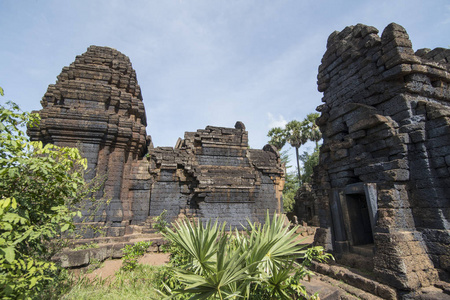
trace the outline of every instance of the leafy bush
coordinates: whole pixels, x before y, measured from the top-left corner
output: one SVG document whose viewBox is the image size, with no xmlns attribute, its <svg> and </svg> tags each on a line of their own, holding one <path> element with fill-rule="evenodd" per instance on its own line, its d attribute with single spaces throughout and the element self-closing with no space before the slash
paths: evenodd
<svg viewBox="0 0 450 300">
<path fill-rule="evenodd" d="M 20 299 L 37 297 L 59 276 L 60 272 L 54 263 L 50 262 L 50 258 L 60 249 L 61 245 L 58 238 L 61 234 L 74 228 L 72 221 L 74 216 L 80 216 L 80 212 L 71 212 L 69 207 L 75 204 L 85 197 L 89 191 L 83 188 L 85 184 L 83 175 L 87 165 L 86 160 L 82 158 L 77 149 L 60 147 L 49 144 L 44 146 L 41 142 L 30 142 L 22 130 L 25 125 L 34 126 L 39 122 L 39 115 L 22 112 L 16 104 L 9 102 L 5 105 L 0 105 L 0 263 L 0 298 L 5 299 Z"/>
<path fill-rule="evenodd" d="M 169 229 L 165 235 L 169 241 L 187 253 L 187 259 L 182 261 L 178 266 L 171 266 L 175 278 L 173 287 L 169 287 L 164 281 L 165 292 L 174 297 L 191 296 L 197 299 L 298 299 L 298 297 L 309 297 L 299 280 L 310 273 L 305 267 L 313 258 L 326 259 L 331 256 L 323 253 L 322 247 L 314 247 L 303 251 L 296 240 L 296 227 L 290 230 L 284 226 L 284 220 L 275 214 L 271 220 L 267 212 L 265 225 L 249 223 L 249 229 L 243 233 L 237 231 L 225 233 L 225 224 L 220 225 L 217 223 L 197 224 L 185 221 L 177 223 L 174 230 Z M 299 258 L 304 260 L 301 265 L 295 262 Z"/>
<path fill-rule="evenodd" d="M 285 184 L 282 192 L 283 194 L 283 208 L 286 213 L 289 212 L 293 212 L 294 207 L 295 203 L 295 196 L 299 187 L 298 181 L 295 174 L 293 173 L 286 173 L 285 178 Z"/>
<path fill-rule="evenodd" d="M 134 245 L 127 245 L 122 249 L 123 253 L 123 257 L 122 258 L 123 262 L 122 269 L 126 271 L 132 270 L 135 269 L 138 264 L 138 259 L 145 254 L 146 250 L 152 245 L 151 241 L 147 242 L 142 241 L 134 243 Z"/>
<path fill-rule="evenodd" d="M 161 297 L 166 297 L 166 295 L 160 291 L 165 291 L 171 295 L 174 291 L 183 288 L 184 286 L 180 281 L 176 275 L 175 277 L 175 269 L 171 262 L 168 266 L 162 266 L 154 273 L 155 279 L 155 290 Z M 193 294 L 185 293 L 187 294 L 177 294 L 175 299 L 189 299 Z"/>
<path fill-rule="evenodd" d="M 157 230 L 157 232 L 165 233 L 168 226 L 170 225 L 165 218 L 166 218 L 167 210 L 163 210 L 163 211 L 159 216 L 153 217 L 153 222 L 152 227 Z"/>
</svg>

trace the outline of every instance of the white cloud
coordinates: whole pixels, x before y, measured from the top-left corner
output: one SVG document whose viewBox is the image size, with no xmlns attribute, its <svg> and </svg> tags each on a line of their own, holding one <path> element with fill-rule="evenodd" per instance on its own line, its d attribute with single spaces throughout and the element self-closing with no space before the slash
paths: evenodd
<svg viewBox="0 0 450 300">
<path fill-rule="evenodd" d="M 272 113 L 268 112 L 267 115 L 269 121 L 268 126 L 269 130 L 270 128 L 279 127 L 284 128 L 287 123 L 288 123 L 281 114 L 276 117 L 274 117 Z"/>
</svg>

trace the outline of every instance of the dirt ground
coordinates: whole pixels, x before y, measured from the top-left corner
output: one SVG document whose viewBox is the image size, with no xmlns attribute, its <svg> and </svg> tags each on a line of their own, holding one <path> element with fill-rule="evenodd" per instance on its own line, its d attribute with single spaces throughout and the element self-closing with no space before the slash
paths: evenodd
<svg viewBox="0 0 450 300">
<path fill-rule="evenodd" d="M 310 235 L 305 237 L 301 236 L 297 237 L 297 239 L 301 245 L 309 245 L 313 243 L 314 239 L 314 235 Z"/>
<path fill-rule="evenodd" d="M 93 271 L 93 272 L 86 275 L 89 279 L 93 279 L 98 276 L 104 278 L 106 278 L 110 276 L 113 277 L 115 273 L 119 270 L 122 265 L 122 259 L 115 259 L 113 260 L 107 260 L 103 263 L 102 267 Z M 154 266 L 163 265 L 169 262 L 169 253 L 148 253 L 139 259 L 139 263 L 144 264 L 150 265 Z"/>
</svg>

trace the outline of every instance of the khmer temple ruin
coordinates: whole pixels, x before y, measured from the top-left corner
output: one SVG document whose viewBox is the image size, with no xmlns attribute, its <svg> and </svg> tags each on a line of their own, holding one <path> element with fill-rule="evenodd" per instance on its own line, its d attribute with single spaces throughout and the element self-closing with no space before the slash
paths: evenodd
<svg viewBox="0 0 450 300">
<path fill-rule="evenodd" d="M 317 227 L 314 243 L 333 253 L 340 264 L 361 269 L 377 281 L 363 281 L 363 289 L 372 295 L 386 299 L 415 297 L 419 291 L 450 280 L 450 49 L 439 48 L 414 50 L 406 30 L 393 22 L 379 36 L 377 28 L 359 24 L 331 34 L 318 72 L 318 90 L 323 93 L 322 104 L 317 108 L 321 115 L 317 121 L 323 136 L 319 165 L 315 168 L 312 185 L 303 187 L 297 192 L 295 210 L 298 220 Z M 107 236 L 116 237 L 142 231 L 154 217 L 166 210 L 169 221 L 186 216 L 201 220 L 218 219 L 234 226 L 246 224 L 247 220 L 263 222 L 266 211 L 281 213 L 285 169 L 276 148 L 267 144 L 262 150 L 249 149 L 248 134 L 242 122 L 237 122 L 233 128 L 208 126 L 195 132 L 186 132 L 184 138 L 177 141 L 175 147 L 154 147 L 146 131 L 147 124 L 142 94 L 129 58 L 112 48 L 91 46 L 68 67 L 64 67 L 55 84 L 50 85 L 42 100 L 41 125 L 28 130 L 31 139 L 63 146 L 78 147 L 87 159 L 91 172 L 87 174 L 87 180 L 99 176 L 107 179 L 98 197 L 110 201 L 96 212 L 93 223 L 105 228 Z"/>
<path fill-rule="evenodd" d="M 317 122 L 323 134 L 323 144 L 320 151 L 320 164 L 315 170 L 314 190 L 319 203 L 320 226 L 314 241 L 332 252 L 342 261 L 350 254 L 366 262 L 364 267 L 375 274 L 379 280 L 405 293 L 434 285 L 440 278 L 448 281 L 450 269 L 450 80 L 450 50 L 442 48 L 413 51 L 411 42 L 404 28 L 392 22 L 379 37 L 377 28 L 359 24 L 331 34 L 319 69 L 318 88 L 323 94 L 323 104 L 317 109 L 322 113 Z"/>
<path fill-rule="evenodd" d="M 319 226 L 318 211 L 319 211 L 318 206 L 317 196 L 312 189 L 312 185 L 308 183 L 303 183 L 297 191 L 295 197 L 294 212 L 297 217 L 299 223 L 306 223 L 315 227 Z"/>
<path fill-rule="evenodd" d="M 249 149 L 247 132 L 242 122 L 237 122 L 233 128 L 225 128 L 208 126 L 203 130 L 185 133 L 184 139 L 179 139 L 175 147 L 153 147 L 150 136 L 146 134 L 146 117 L 141 91 L 129 58 L 113 48 L 91 46 L 68 67 L 64 67 L 55 84 L 50 85 L 41 102 L 43 108 L 38 112 L 42 118 L 38 128 L 30 128 L 28 132 L 32 140 L 39 140 L 61 146 L 78 147 L 87 159 L 89 168 L 88 179 L 98 176 L 106 179 L 103 191 L 97 196 L 110 202 L 97 210 L 93 222 L 105 229 L 107 236 L 120 236 L 131 233 L 148 224 L 151 219 L 166 210 L 169 222 L 186 215 L 200 220 L 217 219 L 234 227 L 247 224 L 247 220 L 263 222 L 267 211 L 280 213 L 282 209 L 281 194 L 284 182 L 284 170 L 276 149 L 268 145 L 262 150 Z"/>
</svg>

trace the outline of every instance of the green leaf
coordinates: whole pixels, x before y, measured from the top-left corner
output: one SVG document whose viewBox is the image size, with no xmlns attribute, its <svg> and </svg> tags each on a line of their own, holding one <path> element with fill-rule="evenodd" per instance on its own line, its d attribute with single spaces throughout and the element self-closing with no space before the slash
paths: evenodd
<svg viewBox="0 0 450 300">
<path fill-rule="evenodd" d="M 69 229 L 70 225 L 71 224 L 64 224 L 61 229 L 61 232 L 63 232 Z"/>
<path fill-rule="evenodd" d="M 27 268 L 28 270 L 32 268 L 31 267 L 33 266 L 33 261 L 31 260 L 30 259 L 27 265 Z"/>
<path fill-rule="evenodd" d="M 13 209 L 17 209 L 17 202 L 15 198 L 11 198 L 11 206 Z"/>
<path fill-rule="evenodd" d="M 30 289 L 34 287 L 36 285 L 38 278 L 36 277 L 32 277 L 30 281 L 29 289 L 30 287 Z"/>
<path fill-rule="evenodd" d="M 11 199 L 9 198 L 4 198 L 6 199 L 1 199 L 0 202 L 0 207 L 5 208 L 6 208 L 10 205 L 11 201 Z"/>
<path fill-rule="evenodd" d="M 3 251 L 5 254 L 5 258 L 8 262 L 12 264 L 14 262 L 15 258 L 15 252 L 13 247 L 6 247 L 8 248 L 4 248 Z"/>
<path fill-rule="evenodd" d="M 21 128 L 35 126 L 39 123 L 39 115 L 22 112 L 16 104 L 11 102 L 0 106 L 0 259 L 1 263 L 0 280 L 0 299 L 9 291 L 9 299 L 28 299 L 41 298 L 37 294 L 40 290 L 35 286 L 50 280 L 53 276 L 57 276 L 58 272 L 46 272 L 57 270 L 55 264 L 44 263 L 52 252 L 59 247 L 60 240 L 54 238 L 64 231 L 68 231 L 72 226 L 73 218 L 76 214 L 81 217 L 81 213 L 70 210 L 74 205 L 86 199 L 86 195 L 94 194 L 84 180 L 84 170 L 87 164 L 76 148 L 66 148 L 48 144 L 44 147 L 42 142 L 31 142 Z"/>
</svg>

